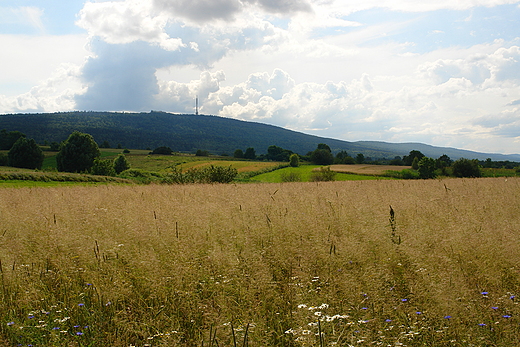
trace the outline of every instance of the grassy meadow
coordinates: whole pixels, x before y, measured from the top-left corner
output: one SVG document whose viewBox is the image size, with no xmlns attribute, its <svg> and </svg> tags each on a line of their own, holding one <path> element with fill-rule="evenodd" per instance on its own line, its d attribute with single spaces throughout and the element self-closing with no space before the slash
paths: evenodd
<svg viewBox="0 0 520 347">
<path fill-rule="evenodd" d="M 0 206 L 0 346 L 408 346 L 516 346 L 520 344 L 520 272 L 520 178 L 485 178 L 475 179 L 361 181 L 339 182 L 206 185 L 116 185 L 2 189 Z"/>
</svg>

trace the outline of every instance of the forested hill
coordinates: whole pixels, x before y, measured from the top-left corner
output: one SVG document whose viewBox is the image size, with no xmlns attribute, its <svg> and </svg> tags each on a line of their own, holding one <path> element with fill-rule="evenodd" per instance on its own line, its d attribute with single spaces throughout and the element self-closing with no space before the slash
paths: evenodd
<svg viewBox="0 0 520 347">
<path fill-rule="evenodd" d="M 106 141 L 113 147 L 119 144 L 124 148 L 142 149 L 166 146 L 181 152 L 193 152 L 200 148 L 214 154 L 226 153 L 231 155 L 237 149 L 255 148 L 257 154 L 265 153 L 270 145 L 275 145 L 300 154 L 305 154 L 315 149 L 319 143 L 327 143 L 334 152 L 344 150 L 353 155 L 360 153 L 373 158 L 391 158 L 406 155 L 413 149 L 421 150 L 427 156 L 438 157 L 450 150 L 449 156 L 455 159 L 459 157 L 485 159 L 489 157 L 495 160 L 520 160 L 520 156 L 493 155 L 471 152 L 464 153 L 458 150 L 428 146 L 422 149 L 417 147 L 426 145 L 418 144 L 389 144 L 382 142 L 350 142 L 323 138 L 264 124 L 237 120 L 215 116 L 176 114 L 153 111 L 149 113 L 80 112 L 36 114 L 20 114 L 0 115 L 0 128 L 9 131 L 20 131 L 40 143 L 62 142 L 75 130 L 91 134 L 98 143 Z"/>
</svg>

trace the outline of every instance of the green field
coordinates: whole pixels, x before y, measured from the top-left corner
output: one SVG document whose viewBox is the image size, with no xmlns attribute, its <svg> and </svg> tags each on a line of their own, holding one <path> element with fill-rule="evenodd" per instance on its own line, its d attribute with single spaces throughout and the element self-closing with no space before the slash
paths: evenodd
<svg viewBox="0 0 520 347">
<path fill-rule="evenodd" d="M 477 179 L 411 180 L 211 185 L 117 185 L 2 189 L 0 202 L 0 346 L 108 346 L 117 347 L 140 346 L 253 346 L 520 346 L 520 265 L 520 204 L 520 178 L 483 178 Z"/>
</svg>

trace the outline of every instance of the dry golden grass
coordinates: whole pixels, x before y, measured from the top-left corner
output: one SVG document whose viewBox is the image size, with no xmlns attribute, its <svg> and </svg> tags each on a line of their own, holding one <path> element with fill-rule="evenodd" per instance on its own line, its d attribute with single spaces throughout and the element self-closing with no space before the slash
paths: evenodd
<svg viewBox="0 0 520 347">
<path fill-rule="evenodd" d="M 383 165 L 354 164 L 352 165 L 331 165 L 330 168 L 333 171 L 343 173 L 348 173 L 366 175 L 381 175 L 390 170 L 395 171 L 400 171 L 404 169 L 410 169 L 410 166 Z"/>
<path fill-rule="evenodd" d="M 248 346 L 400 345 L 415 346 L 512 346 L 520 344 L 518 296 L 520 283 L 520 179 L 461 179 L 414 181 L 366 181 L 236 185 L 116 186 L 4 189 L 0 198 L 0 237 L 1 285 L 0 332 L 12 345 L 65 346 L 77 344 L 88 346 L 197 346 L 208 345 L 233 346 L 232 326 L 240 345 L 247 335 Z M 390 222 L 390 205 L 395 213 L 395 221 Z M 54 327 L 67 333 L 53 332 Z M 63 322 L 65 310 L 69 319 Z"/>
</svg>

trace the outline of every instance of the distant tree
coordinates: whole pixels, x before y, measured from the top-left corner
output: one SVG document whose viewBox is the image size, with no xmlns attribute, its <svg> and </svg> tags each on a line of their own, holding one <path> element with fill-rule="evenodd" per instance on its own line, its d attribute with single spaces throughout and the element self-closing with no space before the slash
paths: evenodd
<svg viewBox="0 0 520 347">
<path fill-rule="evenodd" d="M 403 159 L 404 165 L 409 166 L 411 166 L 413 162 L 414 158 L 418 158 L 418 162 L 422 157 L 426 156 L 424 154 L 417 150 L 413 150 L 409 152 L 409 155 L 403 157 Z"/>
<path fill-rule="evenodd" d="M 404 163 L 401 157 L 399 156 L 395 156 L 394 159 L 390 160 L 389 164 L 392 165 L 396 165 L 400 166 L 404 165 Z"/>
<path fill-rule="evenodd" d="M 346 151 L 343 150 L 339 152 L 335 155 L 334 162 L 336 164 L 354 164 L 355 162 L 354 158 L 350 157 Z"/>
<path fill-rule="evenodd" d="M 356 157 L 356 163 L 359 164 L 363 164 L 365 162 L 365 158 L 363 154 L 362 153 L 358 153 Z"/>
<path fill-rule="evenodd" d="M 8 158 L 7 154 L 3 153 L 0 153 L 0 166 L 8 166 Z"/>
<path fill-rule="evenodd" d="M 246 159 L 250 159 L 252 160 L 256 159 L 256 156 L 255 149 L 251 147 L 250 147 L 248 148 L 247 148 L 244 154 L 244 158 Z"/>
<path fill-rule="evenodd" d="M 310 160 L 311 162 L 317 165 L 328 165 L 333 164 L 334 160 L 334 158 L 331 152 L 326 149 L 317 149 L 312 152 L 311 151 Z"/>
<path fill-rule="evenodd" d="M 289 158 L 292 153 L 293 155 L 293 152 L 274 145 L 270 145 L 272 146 L 269 146 L 267 152 L 266 159 L 276 161 L 283 161 L 285 162 L 289 161 Z"/>
<path fill-rule="evenodd" d="M 124 171 L 130 169 L 130 165 L 127 160 L 124 154 L 119 154 L 117 158 L 113 160 L 113 167 L 116 174 L 119 174 Z"/>
<path fill-rule="evenodd" d="M 244 158 L 244 152 L 240 149 L 236 149 L 234 152 L 234 158 Z"/>
<path fill-rule="evenodd" d="M 332 152 L 330 147 L 327 144 L 321 143 L 319 145 L 318 143 L 317 149 L 324 149 L 330 151 L 328 152 Z"/>
<path fill-rule="evenodd" d="M 451 166 L 453 162 L 450 157 L 445 154 L 441 155 L 436 161 L 436 167 L 442 169 Z"/>
<path fill-rule="evenodd" d="M 199 150 L 197 150 L 195 155 L 198 156 L 209 156 L 209 151 L 205 150 L 197 149 Z"/>
<path fill-rule="evenodd" d="M 292 167 L 298 167 L 299 165 L 299 158 L 298 154 L 294 154 L 296 153 L 292 154 L 291 155 L 289 159 L 290 165 Z"/>
<path fill-rule="evenodd" d="M 41 169 L 43 164 L 44 158 L 43 152 L 34 139 L 28 139 L 24 137 L 19 137 L 17 141 L 12 146 L 8 153 L 8 157 L 9 165 L 15 167 L 33 169 Z"/>
<path fill-rule="evenodd" d="M 436 161 L 434 159 L 426 157 L 422 157 L 418 164 L 418 170 L 420 177 L 424 179 L 428 179 L 435 178 Z"/>
<path fill-rule="evenodd" d="M 109 142 L 105 140 L 99 147 L 102 148 L 110 148 L 110 146 Z"/>
<path fill-rule="evenodd" d="M 55 142 L 51 142 L 50 145 L 50 151 L 59 152 L 61 148 L 62 144 L 62 143 Z"/>
<path fill-rule="evenodd" d="M 452 164 L 453 175 L 457 177 L 481 177 L 481 171 L 479 165 L 478 160 L 474 159 L 472 160 L 461 158 L 457 160 Z"/>
<path fill-rule="evenodd" d="M 98 158 L 94 160 L 94 163 L 90 171 L 90 173 L 94 175 L 110 176 L 114 176 L 117 174 L 116 173 L 114 169 L 113 161 L 108 159 L 102 160 Z"/>
<path fill-rule="evenodd" d="M 0 150 L 10 150 L 11 148 L 17 140 L 21 137 L 25 137 L 27 136 L 19 131 L 14 131 L 6 132 L 8 131 L 4 129 L 0 131 Z"/>
<path fill-rule="evenodd" d="M 414 157 L 413 161 L 412 162 L 411 166 L 413 170 L 418 170 L 419 166 L 419 161 L 420 161 L 418 157 Z"/>
<path fill-rule="evenodd" d="M 100 152 L 97 144 L 91 135 L 89 134 L 74 131 L 64 143 L 60 151 L 56 157 L 58 171 L 73 172 L 80 172 L 89 171 L 94 164 L 95 159 L 99 158 Z"/>
<path fill-rule="evenodd" d="M 126 148 L 123 150 L 124 155 L 125 154 L 131 153 L 130 152 L 130 150 Z"/>
<path fill-rule="evenodd" d="M 170 155 L 174 152 L 173 151 L 170 147 L 161 146 L 154 149 L 151 153 L 152 154 Z"/>
</svg>

